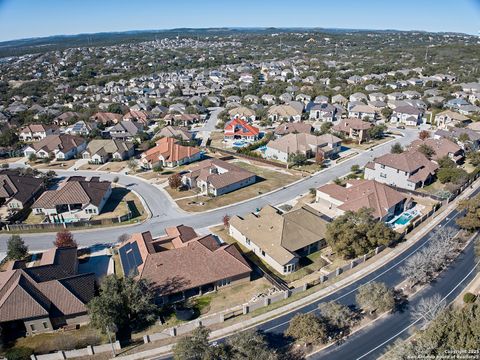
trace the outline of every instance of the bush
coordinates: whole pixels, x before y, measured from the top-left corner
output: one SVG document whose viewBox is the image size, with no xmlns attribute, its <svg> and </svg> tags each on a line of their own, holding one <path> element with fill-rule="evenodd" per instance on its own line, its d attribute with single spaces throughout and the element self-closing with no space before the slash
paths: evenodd
<svg viewBox="0 0 480 360">
<path fill-rule="evenodd" d="M 477 296 L 475 294 L 468 292 L 464 294 L 463 299 L 464 303 L 474 303 L 476 300 Z"/>
<path fill-rule="evenodd" d="M 33 354 L 33 349 L 26 347 L 16 347 L 18 348 L 13 348 L 8 350 L 5 355 L 6 355 L 7 360 L 29 360 L 31 355 Z"/>
</svg>

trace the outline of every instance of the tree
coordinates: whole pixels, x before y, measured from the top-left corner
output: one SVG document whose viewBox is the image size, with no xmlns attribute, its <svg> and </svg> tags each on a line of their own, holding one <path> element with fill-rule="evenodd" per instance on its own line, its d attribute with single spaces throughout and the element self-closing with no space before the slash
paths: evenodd
<svg viewBox="0 0 480 360">
<path fill-rule="evenodd" d="M 337 333 L 342 331 L 344 332 L 354 324 L 356 320 L 356 314 L 348 307 L 339 303 L 334 301 L 319 304 L 319 309 L 322 317 L 326 320 L 334 332 Z"/>
<path fill-rule="evenodd" d="M 208 360 L 210 348 L 208 340 L 210 334 L 210 330 L 202 326 L 195 329 L 190 335 L 180 339 L 177 343 L 173 349 L 174 360 Z"/>
<path fill-rule="evenodd" d="M 2 129 L 2 131 L 0 135 L 0 146 L 5 147 L 10 147 L 14 145 L 18 144 L 19 139 L 17 134 L 15 130 L 13 128 L 9 128 L 7 129 Z"/>
<path fill-rule="evenodd" d="M 412 307 L 411 313 L 413 318 L 423 323 L 423 327 L 427 325 L 438 316 L 440 312 L 444 311 L 447 306 L 445 300 L 438 294 L 436 294 L 431 297 L 425 298 L 422 297 L 416 305 Z"/>
<path fill-rule="evenodd" d="M 360 171 L 360 166 L 356 164 L 355 164 L 351 166 L 350 170 L 351 172 L 356 174 L 357 173 Z"/>
<path fill-rule="evenodd" d="M 390 119 L 391 116 L 393 112 L 393 110 L 388 107 L 384 107 L 381 111 L 382 116 L 386 119 Z"/>
<path fill-rule="evenodd" d="M 462 143 L 466 143 L 470 141 L 470 138 L 468 134 L 467 133 L 463 133 L 459 135 L 458 140 Z"/>
<path fill-rule="evenodd" d="M 403 153 L 404 150 L 401 144 L 397 142 L 395 144 L 391 146 L 391 151 L 389 151 L 393 154 L 399 154 Z"/>
<path fill-rule="evenodd" d="M 385 125 L 381 124 L 379 125 L 375 125 L 368 130 L 369 137 L 372 139 L 379 139 L 383 138 L 385 132 L 387 128 Z"/>
<path fill-rule="evenodd" d="M 178 174 L 174 174 L 170 176 L 169 176 L 168 180 L 169 186 L 171 189 L 177 189 L 182 185 L 181 176 Z"/>
<path fill-rule="evenodd" d="M 230 338 L 229 337 L 228 343 L 230 359 L 235 360 L 274 360 L 278 358 L 269 346 L 263 334 L 254 330 L 247 330 L 238 333 Z"/>
<path fill-rule="evenodd" d="M 230 224 L 230 215 L 226 214 L 225 214 L 222 219 L 223 223 L 225 229 L 228 229 Z"/>
<path fill-rule="evenodd" d="M 288 157 L 288 162 L 295 166 L 298 166 L 306 164 L 307 160 L 307 158 L 305 154 L 299 153 L 290 153 Z"/>
<path fill-rule="evenodd" d="M 476 151 L 471 151 L 467 154 L 467 158 L 471 161 L 470 162 L 473 166 L 478 167 L 480 166 L 480 152 Z"/>
<path fill-rule="evenodd" d="M 136 280 L 130 277 L 118 278 L 114 275 L 110 275 L 103 278 L 101 285 L 99 295 L 93 298 L 87 305 L 92 325 L 104 333 L 108 327 L 109 329 L 116 327 L 120 333 L 128 334 L 133 330 L 137 330 L 141 329 L 156 319 L 157 308 L 154 302 L 154 295 L 150 286 L 144 279 Z"/>
<path fill-rule="evenodd" d="M 136 172 L 139 166 L 136 160 L 132 158 L 133 159 L 128 160 L 127 162 L 127 166 L 132 172 Z"/>
<path fill-rule="evenodd" d="M 26 246 L 22 238 L 19 235 L 13 234 L 7 242 L 7 258 L 10 260 L 21 260 L 25 258 L 28 254 L 28 246 Z"/>
<path fill-rule="evenodd" d="M 37 159 L 37 157 L 35 153 L 31 153 L 28 157 L 28 160 L 31 162 L 35 162 Z"/>
<path fill-rule="evenodd" d="M 421 130 L 423 131 L 420 131 L 419 135 L 419 139 L 423 141 L 428 138 L 430 137 L 430 132 L 426 130 Z"/>
<path fill-rule="evenodd" d="M 117 103 L 113 103 L 109 105 L 107 111 L 110 112 L 124 115 L 124 111 L 125 107 L 122 105 Z"/>
<path fill-rule="evenodd" d="M 346 212 L 327 225 L 327 230 L 325 238 L 329 246 L 338 254 L 346 258 L 352 258 L 367 253 L 380 245 L 389 245 L 396 237 L 396 233 L 390 228 L 382 222 L 373 217 L 371 209 L 363 208 L 356 212 L 350 211 Z"/>
<path fill-rule="evenodd" d="M 456 221 L 459 226 L 463 229 L 473 231 L 480 229 L 480 194 L 470 199 L 461 201 L 459 207 L 466 210 L 466 212 L 464 216 L 460 218 Z"/>
<path fill-rule="evenodd" d="M 285 333 L 285 335 L 291 337 L 297 341 L 302 343 L 305 345 L 315 344 L 319 344 L 323 343 L 327 340 L 328 332 L 325 322 L 318 317 L 313 314 L 309 313 L 303 314 L 298 312 L 291 320 L 288 328 Z"/>
<path fill-rule="evenodd" d="M 431 159 L 434 154 L 435 156 L 435 152 L 434 149 L 430 146 L 426 144 L 422 144 L 418 147 L 418 151 L 424 155 L 429 159 Z"/>
<path fill-rule="evenodd" d="M 439 181 L 443 184 L 448 183 L 460 184 L 465 183 L 466 180 L 468 176 L 467 172 L 463 169 L 460 168 L 442 167 L 438 170 L 437 175 L 437 177 Z"/>
<path fill-rule="evenodd" d="M 357 292 L 356 297 L 356 301 L 360 308 L 371 313 L 378 310 L 380 312 L 392 311 L 395 306 L 395 299 L 393 290 L 388 288 L 385 284 L 377 282 L 370 282 L 360 287 Z"/>
<path fill-rule="evenodd" d="M 56 233 L 56 239 L 53 243 L 55 247 L 59 248 L 72 247 L 77 247 L 77 245 L 76 241 L 75 241 L 72 233 L 66 229 L 64 229 Z"/>
<path fill-rule="evenodd" d="M 325 134 L 329 133 L 331 128 L 333 127 L 333 123 L 329 122 L 323 122 L 321 126 L 320 127 L 320 134 Z"/>
<path fill-rule="evenodd" d="M 315 157 L 315 163 L 319 165 L 322 165 L 325 159 L 324 154 L 322 151 L 317 151 Z"/>
</svg>

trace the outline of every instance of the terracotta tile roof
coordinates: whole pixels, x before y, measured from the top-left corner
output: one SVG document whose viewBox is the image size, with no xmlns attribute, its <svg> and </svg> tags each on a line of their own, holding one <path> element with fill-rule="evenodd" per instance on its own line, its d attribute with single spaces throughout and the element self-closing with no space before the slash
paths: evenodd
<svg viewBox="0 0 480 360">
<path fill-rule="evenodd" d="M 158 161 L 161 155 L 167 162 L 176 162 L 193 156 L 199 153 L 201 151 L 194 147 L 180 145 L 176 139 L 172 138 L 161 138 L 156 142 L 156 146 L 146 151 L 142 154 L 142 158 L 149 162 L 154 162 Z"/>
<path fill-rule="evenodd" d="M 373 215 L 378 218 L 381 218 L 387 214 L 389 209 L 408 197 L 386 185 L 373 180 L 360 180 L 354 181 L 350 180 L 345 187 L 335 184 L 327 184 L 318 188 L 317 191 L 324 193 L 337 200 L 344 203 L 337 208 L 346 211 L 357 211 L 363 208 L 369 208 L 373 210 Z"/>
<path fill-rule="evenodd" d="M 258 136 L 259 132 L 258 128 L 251 125 L 247 122 L 238 118 L 236 118 L 226 123 L 224 128 L 224 132 L 226 136 L 232 136 L 236 135 L 243 136 Z"/>
</svg>

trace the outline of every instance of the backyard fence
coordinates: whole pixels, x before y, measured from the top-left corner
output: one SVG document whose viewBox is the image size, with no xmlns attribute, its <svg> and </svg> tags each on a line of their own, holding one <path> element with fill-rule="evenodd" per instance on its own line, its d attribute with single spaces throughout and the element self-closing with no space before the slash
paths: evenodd
<svg viewBox="0 0 480 360">
<path fill-rule="evenodd" d="M 50 230 L 54 231 L 64 229 L 69 229 L 82 228 L 94 226 L 105 225 L 109 225 L 121 223 L 130 220 L 132 217 L 132 213 L 130 210 L 128 213 L 118 217 L 102 219 L 94 220 L 83 220 L 75 222 L 63 223 L 52 223 L 30 224 L 5 224 L 4 230 L 14 232 L 34 230 Z"/>
<path fill-rule="evenodd" d="M 115 351 L 121 350 L 121 345 L 119 341 L 116 341 L 113 345 L 109 344 L 105 344 L 96 346 L 87 346 L 86 348 L 64 351 L 63 350 L 52 353 L 40 355 L 31 355 L 31 360 L 61 360 L 80 357 L 87 357 L 103 353 L 112 352 L 112 345 Z"/>
</svg>

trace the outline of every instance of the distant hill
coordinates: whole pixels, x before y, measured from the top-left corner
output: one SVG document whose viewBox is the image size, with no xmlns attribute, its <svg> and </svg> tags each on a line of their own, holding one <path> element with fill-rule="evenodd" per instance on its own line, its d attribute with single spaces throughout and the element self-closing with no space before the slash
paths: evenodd
<svg viewBox="0 0 480 360">
<path fill-rule="evenodd" d="M 216 35 L 223 36 L 243 33 L 248 34 L 257 33 L 261 34 L 276 33 L 283 33 L 303 31 L 311 31 L 327 33 L 367 32 L 400 32 L 404 33 L 407 31 L 386 30 L 333 29 L 313 28 L 295 28 L 253 27 L 251 28 L 180 28 L 164 30 L 139 30 L 120 32 L 108 32 L 88 34 L 64 35 L 58 35 L 46 37 L 15 40 L 0 42 L 0 57 L 17 56 L 32 53 L 39 53 L 49 51 L 75 47 L 96 46 L 108 46 L 125 43 L 133 43 L 153 40 L 160 38 L 182 36 L 209 36 Z"/>
</svg>

